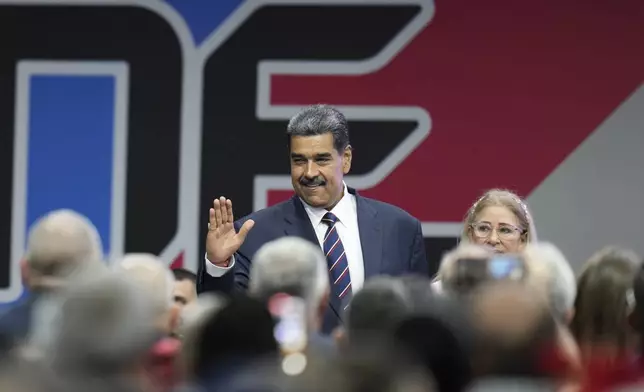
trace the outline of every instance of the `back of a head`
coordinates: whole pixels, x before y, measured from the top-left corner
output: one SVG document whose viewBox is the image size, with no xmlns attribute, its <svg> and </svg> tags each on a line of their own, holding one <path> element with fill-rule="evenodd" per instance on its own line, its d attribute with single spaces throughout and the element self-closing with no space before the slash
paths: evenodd
<svg viewBox="0 0 644 392">
<path fill-rule="evenodd" d="M 530 282 L 543 287 L 553 312 L 558 319 L 566 324 L 570 323 L 570 317 L 573 313 L 575 297 L 577 292 L 577 284 L 575 275 L 568 261 L 562 253 L 555 245 L 545 242 L 527 244 L 523 252 L 530 270 Z"/>
<path fill-rule="evenodd" d="M 193 363 L 195 375 L 198 379 L 208 382 L 225 382 L 227 377 L 237 371 L 253 364 L 258 360 L 266 359 L 271 360 L 278 357 L 278 345 L 274 335 L 274 321 L 264 302 L 255 299 L 242 296 L 237 296 L 231 298 L 222 308 L 212 314 L 204 321 L 201 330 L 196 336 L 198 343 Z"/>
<path fill-rule="evenodd" d="M 585 264 L 578 280 L 578 292 L 575 301 L 575 314 L 571 324 L 571 331 L 579 343 L 585 358 L 591 356 L 592 347 L 598 344 L 604 347 L 611 347 L 614 355 L 624 355 L 624 351 L 632 348 L 632 332 L 627 318 L 635 306 L 633 295 L 633 285 L 634 279 L 641 265 L 640 257 L 630 250 L 616 247 L 606 247 L 593 255 Z"/>
<path fill-rule="evenodd" d="M 461 339 L 462 335 L 446 319 L 437 314 L 423 314 L 412 316 L 406 319 L 396 328 L 395 335 L 396 342 L 416 359 L 428 372 L 434 376 L 436 386 L 438 391 L 462 391 L 469 383 L 472 377 L 472 371 L 465 340 Z"/>
<path fill-rule="evenodd" d="M 346 319 L 346 326 L 349 339 L 353 344 L 358 340 L 378 339 L 390 336 L 398 323 L 413 310 L 412 300 L 401 280 L 383 276 L 374 278 L 367 281 L 362 289 L 355 294 L 347 311 Z"/>
<path fill-rule="evenodd" d="M 126 254 L 115 266 L 115 271 L 122 274 L 140 287 L 144 293 L 147 293 L 153 299 L 156 309 L 160 312 L 167 311 L 173 302 L 173 292 L 175 279 L 169 267 L 160 259 L 152 254 L 140 253 Z"/>
<path fill-rule="evenodd" d="M 195 327 L 202 325 L 205 320 L 213 315 L 218 310 L 225 306 L 226 302 L 226 297 L 218 293 L 208 292 L 198 297 L 196 301 L 186 306 L 182 311 L 182 321 L 180 331 L 187 332 L 194 330 Z"/>
<path fill-rule="evenodd" d="M 142 289 L 120 275 L 115 273 L 108 273 L 97 278 L 88 280 L 70 290 L 61 310 L 60 322 L 56 332 L 53 346 L 49 352 L 56 368 L 64 372 L 100 375 L 113 375 L 126 370 L 144 355 L 160 336 L 153 324 L 156 317 L 150 297 L 144 294 Z"/>
<path fill-rule="evenodd" d="M 426 277 L 418 275 L 406 275 L 396 278 L 404 287 L 409 296 L 414 311 L 422 311 L 426 309 L 428 305 L 430 305 L 432 301 L 436 296 L 436 294 L 432 285 L 432 281 Z"/>
<path fill-rule="evenodd" d="M 539 295 L 535 295 L 535 290 L 531 287 L 517 282 L 499 281 L 484 285 L 472 299 L 472 310 L 478 338 L 477 353 L 474 357 L 478 374 L 489 375 L 524 377 L 539 377 L 546 376 L 540 362 L 545 354 L 556 345 L 557 333 L 557 325 L 551 314 L 546 300 Z"/>
<path fill-rule="evenodd" d="M 277 293 L 284 293 L 302 298 L 306 301 L 308 306 L 315 309 L 329 288 L 329 281 L 326 260 L 319 247 L 306 240 L 296 237 L 284 237 L 264 244 L 254 255 L 250 275 L 250 283 L 249 290 L 251 294 L 259 298 L 266 299 Z"/>
<path fill-rule="evenodd" d="M 195 359 L 201 343 L 200 338 L 204 327 L 207 321 L 214 317 L 217 312 L 227 304 L 225 298 L 213 293 L 204 293 L 193 303 L 185 307 L 182 311 L 182 320 L 179 332 L 183 342 L 180 357 L 180 364 L 181 372 L 188 381 L 194 380 L 195 376 Z"/>
<path fill-rule="evenodd" d="M 29 272 L 27 279 L 30 286 L 35 290 L 45 290 L 65 286 L 69 281 L 76 280 L 75 276 L 84 276 L 95 272 L 102 271 L 103 263 L 102 244 L 96 228 L 87 218 L 71 210 L 62 209 L 54 211 L 40 218 L 31 228 L 28 237 L 25 258 Z"/>
</svg>

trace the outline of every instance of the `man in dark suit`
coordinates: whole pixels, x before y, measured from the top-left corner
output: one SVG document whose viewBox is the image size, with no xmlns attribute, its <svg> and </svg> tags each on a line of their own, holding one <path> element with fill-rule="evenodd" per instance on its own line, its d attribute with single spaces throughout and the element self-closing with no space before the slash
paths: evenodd
<svg viewBox="0 0 644 392">
<path fill-rule="evenodd" d="M 328 311 L 323 324 L 323 332 L 328 333 L 339 323 L 353 293 L 361 288 L 365 280 L 376 275 L 429 274 L 420 222 L 401 209 L 385 203 L 363 197 L 344 184 L 343 177 L 350 171 L 352 158 L 347 119 L 338 110 L 326 105 L 315 105 L 302 110 L 289 121 L 287 132 L 290 154 L 292 184 L 296 194 L 289 200 L 254 213 L 234 223 L 232 202 L 222 197 L 214 201 L 209 213 L 209 229 L 206 242 L 206 259 L 200 267 L 198 277 L 198 292 L 213 291 L 231 292 L 235 289 L 247 290 L 253 254 L 265 243 L 284 236 L 298 236 L 319 245 L 327 258 L 331 291 Z"/>
</svg>

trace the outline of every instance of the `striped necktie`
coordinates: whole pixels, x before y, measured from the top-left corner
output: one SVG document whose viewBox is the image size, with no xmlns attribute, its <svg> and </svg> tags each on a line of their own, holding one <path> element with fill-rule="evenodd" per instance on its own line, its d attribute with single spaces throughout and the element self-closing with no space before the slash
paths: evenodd
<svg viewBox="0 0 644 392">
<path fill-rule="evenodd" d="M 338 219 L 332 212 L 327 212 L 322 219 L 328 226 L 323 243 L 323 250 L 326 256 L 329 272 L 329 276 L 332 296 L 331 297 L 331 302 L 339 306 L 337 307 L 340 312 L 344 309 L 340 304 L 347 303 L 351 299 L 352 293 L 350 272 L 344 247 L 337 231 L 336 224 Z"/>
</svg>

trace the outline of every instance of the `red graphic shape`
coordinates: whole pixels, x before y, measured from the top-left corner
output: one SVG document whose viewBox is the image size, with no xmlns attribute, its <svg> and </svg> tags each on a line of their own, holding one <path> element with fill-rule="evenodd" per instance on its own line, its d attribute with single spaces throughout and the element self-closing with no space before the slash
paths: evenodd
<svg viewBox="0 0 644 392">
<path fill-rule="evenodd" d="M 382 183 L 362 194 L 401 206 L 423 221 L 459 221 L 472 201 L 485 189 L 498 186 L 510 188 L 526 196 L 537 186 L 644 81 L 644 53 L 641 49 L 641 41 L 644 36 L 644 4 L 639 0 L 624 0 L 608 2 L 590 2 L 583 0 L 528 2 L 497 0 L 483 3 L 471 0 L 437 1 L 435 17 L 420 35 L 384 69 L 376 73 L 359 77 L 307 76 L 273 76 L 272 104 L 296 105 L 327 102 L 339 105 L 410 105 L 424 107 L 432 116 L 433 126 L 428 139 L 415 151 Z M 292 192 L 269 192 L 269 205 L 286 199 Z M 356 146 L 355 159 L 360 159 L 359 151 L 369 146 Z"/>
<path fill-rule="evenodd" d="M 170 266 L 171 269 L 184 268 L 184 252 L 182 251 L 173 261 Z"/>
</svg>

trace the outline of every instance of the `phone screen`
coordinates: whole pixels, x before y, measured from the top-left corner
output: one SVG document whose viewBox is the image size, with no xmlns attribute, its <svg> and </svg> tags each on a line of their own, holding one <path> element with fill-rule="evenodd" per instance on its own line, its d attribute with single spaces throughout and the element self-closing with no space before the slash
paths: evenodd
<svg viewBox="0 0 644 392">
<path fill-rule="evenodd" d="M 285 294 L 277 294 L 269 299 L 269 310 L 276 321 L 274 332 L 274 336 L 283 354 L 289 354 L 303 351 L 306 347 L 307 343 L 307 325 L 306 308 L 304 300 Z"/>
<path fill-rule="evenodd" d="M 502 255 L 504 256 L 496 256 L 489 260 L 488 265 L 488 269 L 490 276 L 494 279 L 516 279 L 522 277 L 524 272 L 523 270 L 524 265 L 518 257 L 514 256 Z"/>
</svg>

